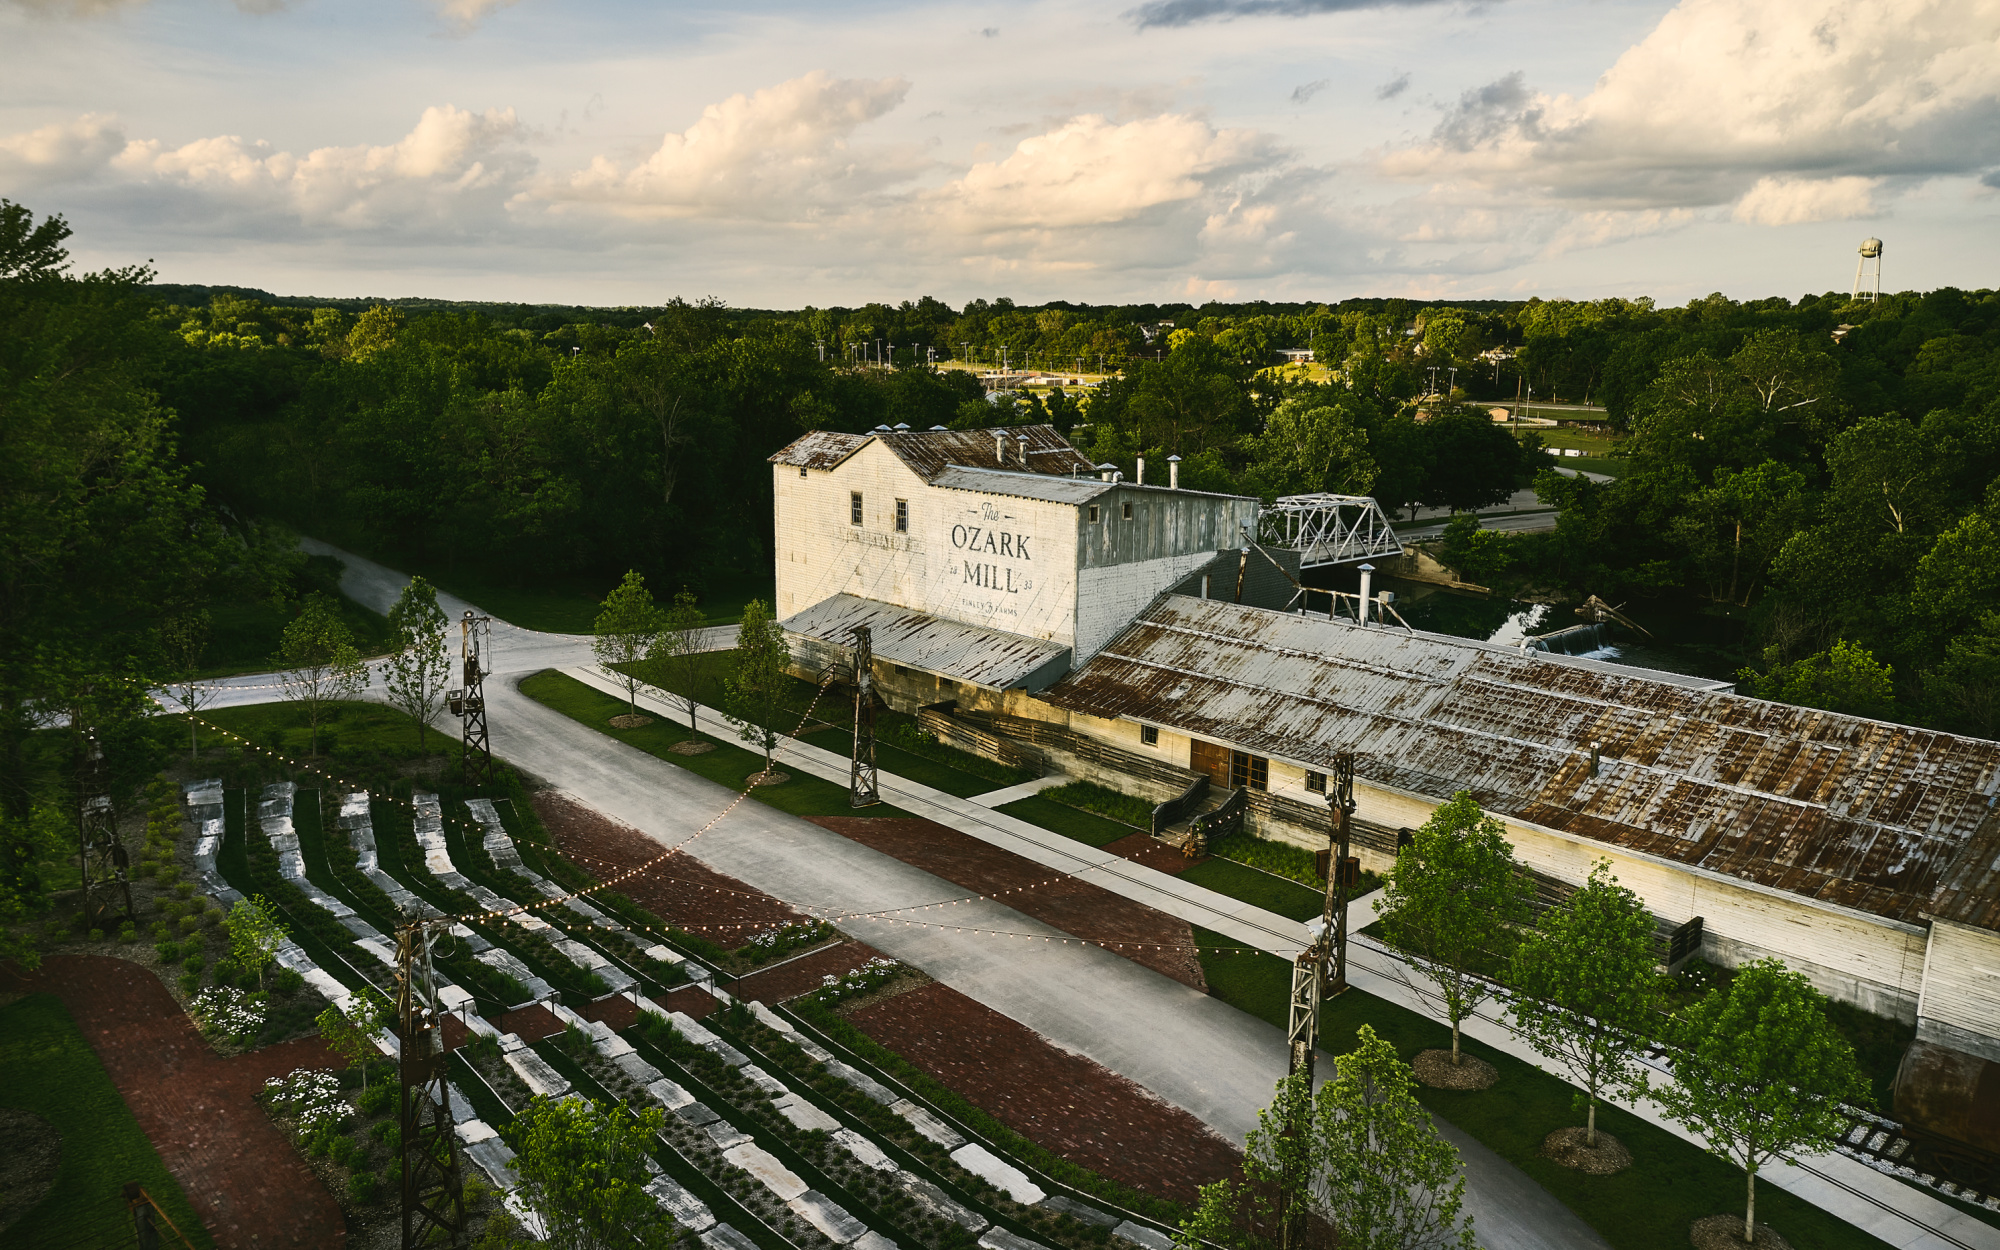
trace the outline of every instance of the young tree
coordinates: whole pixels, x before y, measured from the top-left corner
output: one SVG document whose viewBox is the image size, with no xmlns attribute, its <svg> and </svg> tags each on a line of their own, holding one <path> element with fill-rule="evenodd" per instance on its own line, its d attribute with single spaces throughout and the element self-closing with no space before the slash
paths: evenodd
<svg viewBox="0 0 2000 1250">
<path fill-rule="evenodd" d="M 1481 973 L 1501 970 L 1513 944 L 1514 927 L 1529 919 L 1533 882 L 1515 861 L 1501 822 L 1485 815 L 1468 792 L 1461 791 L 1417 831 L 1411 844 L 1401 850 L 1388 876 L 1385 899 L 1379 914 L 1386 941 L 1412 958 L 1407 965 L 1433 984 L 1452 1028 L 1452 1064 L 1461 1064 L 1460 1022 L 1497 988 Z"/>
<path fill-rule="evenodd" d="M 664 1247 L 672 1242 L 673 1224 L 644 1188 L 651 1178 L 645 1164 L 652 1140 L 663 1128 L 665 1113 L 656 1107 L 635 1113 L 612 1103 L 538 1097 L 507 1126 L 504 1135 L 517 1154 L 511 1165 L 521 1178 L 520 1195 L 542 1218 L 551 1244 L 561 1250 L 595 1250 L 612 1247 Z"/>
<path fill-rule="evenodd" d="M 1464 1182 L 1457 1150 L 1444 1141 L 1415 1097 L 1412 1073 L 1392 1047 L 1365 1025 L 1358 1030 L 1359 1047 L 1337 1059 L 1337 1076 L 1320 1087 L 1314 1117 L 1326 1215 L 1339 1233 L 1342 1250 L 1426 1250 L 1446 1247 L 1469 1250 L 1475 1245 L 1471 1216 L 1460 1219 Z"/>
<path fill-rule="evenodd" d="M 367 1064 L 381 1055 L 374 1036 L 391 1020 L 393 1007 L 385 997 L 370 987 L 365 987 L 353 996 L 346 1011 L 330 1004 L 315 1020 L 320 1036 L 333 1051 L 351 1066 L 359 1067 L 366 1090 L 368 1073 Z"/>
<path fill-rule="evenodd" d="M 659 659 L 675 689 L 671 693 L 673 701 L 684 706 L 688 714 L 691 733 L 695 731 L 699 700 L 696 693 L 703 670 L 703 640 L 701 635 L 706 621 L 691 590 L 684 588 L 675 597 L 672 607 L 667 610 L 659 647 Z"/>
<path fill-rule="evenodd" d="M 197 678 L 211 633 L 212 619 L 207 609 L 194 609 L 167 618 L 160 630 L 161 645 L 165 655 L 169 690 L 189 717 L 191 761 L 198 759 L 198 728 L 196 717 L 200 709 L 215 698 L 215 689 Z"/>
<path fill-rule="evenodd" d="M 288 934 L 278 910 L 265 896 L 259 895 L 239 899 L 224 920 L 230 937 L 230 956 L 244 969 L 257 973 L 261 986 L 266 970 Z"/>
<path fill-rule="evenodd" d="M 658 646 L 666 621 L 639 573 L 628 570 L 621 582 L 606 598 L 595 621 L 592 648 L 601 672 L 627 690 L 629 713 L 636 715 L 636 689 L 644 682 L 631 667 L 653 656 Z"/>
<path fill-rule="evenodd" d="M 388 612 L 388 622 L 399 648 L 385 663 L 384 682 L 390 704 L 416 720 L 421 753 L 426 748 L 429 723 L 440 708 L 450 677 L 446 631 L 449 623 L 437 601 L 436 590 L 422 576 L 414 576 Z"/>
<path fill-rule="evenodd" d="M 1638 897 L 1612 877 L 1608 861 L 1597 862 L 1584 888 L 1543 917 L 1540 928 L 1528 934 L 1514 953 L 1508 981 L 1519 992 L 1509 1009 L 1519 1033 L 1541 1054 L 1564 1065 L 1580 1087 L 1587 1112 L 1587 1147 L 1596 1147 L 1595 1112 L 1606 1091 L 1634 1088 L 1644 1075 L 1637 1061 L 1646 1043 L 1654 1005 L 1661 989 L 1652 949 L 1653 921 Z"/>
<path fill-rule="evenodd" d="M 285 670 L 283 696 L 304 706 L 312 732 L 310 752 L 317 754 L 317 734 L 332 702 L 355 697 L 370 684 L 368 672 L 353 643 L 352 633 L 336 614 L 329 599 L 318 593 L 308 596 L 298 616 L 285 628 L 277 660 Z"/>
<path fill-rule="evenodd" d="M 1464 1182 L 1457 1152 L 1442 1139 L 1414 1095 L 1412 1075 L 1391 1046 L 1363 1025 L 1356 1050 L 1339 1058 L 1337 1072 L 1314 1096 L 1304 1073 L 1285 1077 L 1246 1140 L 1242 1185 L 1229 1180 L 1202 1187 L 1199 1207 L 1182 1226 L 1177 1243 L 1184 1250 L 1201 1250 L 1205 1241 L 1240 1250 L 1310 1245 L 1324 1229 L 1335 1232 L 1340 1250 L 1472 1250 L 1472 1219 L 1460 1219 Z"/>
<path fill-rule="evenodd" d="M 782 630 L 761 600 L 753 599 L 746 605 L 739 631 L 735 672 L 724 682 L 729 723 L 738 727 L 741 739 L 762 749 L 766 756 L 766 774 L 772 770 L 774 749 L 781 736 L 775 725 L 789 681 L 790 652 Z"/>
<path fill-rule="evenodd" d="M 1849 1046 L 1827 1019 L 1824 999 L 1803 977 L 1770 958 L 1741 967 L 1727 991 L 1716 991 L 1682 1012 L 1673 1020 L 1672 1039 L 1677 1049 L 1672 1084 L 1650 1091 L 1668 1115 L 1704 1138 L 1711 1153 L 1746 1170 L 1745 1242 L 1755 1238 L 1755 1185 L 1758 1168 L 1773 1159 L 1801 1153 L 1814 1154 L 1832 1150 L 1848 1121 L 1839 1112 L 1840 1104 L 1866 1105 L 1870 1091 Z"/>
</svg>

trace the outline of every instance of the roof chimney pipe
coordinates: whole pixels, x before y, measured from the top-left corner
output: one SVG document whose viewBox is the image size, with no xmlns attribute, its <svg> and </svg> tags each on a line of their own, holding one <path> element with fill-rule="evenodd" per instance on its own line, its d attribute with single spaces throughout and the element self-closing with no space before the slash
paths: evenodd
<svg viewBox="0 0 2000 1250">
<path fill-rule="evenodd" d="M 1359 622 L 1365 628 L 1370 622 L 1371 600 L 1370 596 L 1373 570 L 1372 564 L 1364 563 L 1360 566 L 1359 607 Z"/>
<path fill-rule="evenodd" d="M 1178 481 L 1181 459 L 1177 454 L 1168 458 L 1170 477 L 1169 488 L 1175 490 L 1179 489 Z"/>
<path fill-rule="evenodd" d="M 1143 486 L 1145 483 L 1145 458 L 1143 456 L 1136 458 L 1136 463 L 1135 484 Z"/>
<path fill-rule="evenodd" d="M 1021 470 L 1026 471 L 1029 467 L 1029 451 L 1028 447 L 1029 439 L 1025 434 L 1017 434 L 1016 439 Z"/>
<path fill-rule="evenodd" d="M 993 431 L 995 447 L 996 465 L 1004 468 L 1006 461 L 1005 435 L 1003 431 L 997 429 Z"/>
</svg>

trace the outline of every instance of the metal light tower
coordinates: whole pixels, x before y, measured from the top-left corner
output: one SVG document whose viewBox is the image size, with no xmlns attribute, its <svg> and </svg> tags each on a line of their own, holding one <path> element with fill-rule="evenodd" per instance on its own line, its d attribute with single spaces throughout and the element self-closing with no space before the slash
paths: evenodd
<svg viewBox="0 0 2000 1250">
<path fill-rule="evenodd" d="M 466 1226 L 463 1191 L 444 1069 L 447 1055 L 443 1045 L 432 964 L 432 947 L 440 931 L 433 922 L 411 921 L 397 930 L 398 1036 L 400 1045 L 401 1179 L 402 1250 L 466 1246 Z"/>
<path fill-rule="evenodd" d="M 133 915 L 129 880 L 126 875 L 130 857 L 117 837 L 116 818 L 110 795 L 108 769 L 94 729 L 85 732 L 85 752 L 79 775 L 79 855 L 85 928 L 108 928 L 114 923 L 132 921 Z"/>
<path fill-rule="evenodd" d="M 1350 820 L 1353 809 L 1353 754 L 1346 752 L 1336 755 L 1325 799 L 1335 818 L 1330 840 L 1327 891 L 1322 914 L 1309 947 L 1295 959 L 1287 1034 L 1290 1049 L 1289 1072 L 1312 1075 L 1321 1003 L 1346 989 L 1347 891 L 1359 878 L 1358 861 L 1350 856 Z"/>
<path fill-rule="evenodd" d="M 1859 256 L 1852 298 L 1857 301 L 1864 300 L 1872 302 L 1879 299 L 1881 284 L 1881 260 L 1884 244 L 1879 238 L 1871 237 L 1864 240 L 1859 247 Z M 1863 276 L 1873 261 L 1872 284 Z"/>
<path fill-rule="evenodd" d="M 855 720 L 850 779 L 850 807 L 859 808 L 880 804 L 879 779 L 876 755 L 871 626 L 854 626 L 856 640 L 854 656 L 855 696 Z"/>
<path fill-rule="evenodd" d="M 463 725 L 461 762 L 463 782 L 469 786 L 483 786 L 491 783 L 493 766 L 482 680 L 491 673 L 491 619 L 466 610 L 461 621 L 462 689 L 447 692 L 447 704 L 451 711 L 461 716 Z"/>
</svg>

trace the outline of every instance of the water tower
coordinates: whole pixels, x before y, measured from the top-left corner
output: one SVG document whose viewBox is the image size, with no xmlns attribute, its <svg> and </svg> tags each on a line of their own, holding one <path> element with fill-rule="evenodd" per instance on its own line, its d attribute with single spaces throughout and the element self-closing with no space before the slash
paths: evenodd
<svg viewBox="0 0 2000 1250">
<path fill-rule="evenodd" d="M 1881 260 L 1884 244 L 1879 238 L 1869 237 L 1861 243 L 1852 299 L 1873 301 L 1879 298 L 1881 283 Z M 1866 275 L 1872 262 L 1873 266 L 1872 285 Z"/>
</svg>

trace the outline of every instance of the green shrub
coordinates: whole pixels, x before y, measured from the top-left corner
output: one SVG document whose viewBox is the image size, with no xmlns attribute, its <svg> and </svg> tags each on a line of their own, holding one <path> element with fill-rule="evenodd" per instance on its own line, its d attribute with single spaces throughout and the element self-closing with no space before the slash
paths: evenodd
<svg viewBox="0 0 2000 1250">
<path fill-rule="evenodd" d="M 185 934 L 192 934 L 201 927 L 202 921 L 200 915 L 185 915 L 179 919 L 179 928 Z"/>
<path fill-rule="evenodd" d="M 199 972 L 184 972 L 178 980 L 178 986 L 183 996 L 192 997 L 201 987 L 202 978 Z"/>
<path fill-rule="evenodd" d="M 206 965 L 206 960 L 203 954 L 197 952 L 185 956 L 182 962 L 182 966 L 185 972 L 192 974 L 199 974 Z"/>
<path fill-rule="evenodd" d="M 359 1109 L 365 1114 L 372 1115 L 381 1114 L 388 1110 L 397 1102 L 398 1088 L 394 1085 L 378 1083 L 371 1085 L 362 1092 L 358 1100 Z"/>
<path fill-rule="evenodd" d="M 161 914 L 166 919 L 160 923 L 175 922 L 187 914 L 186 904 L 180 900 L 161 900 L 160 907 Z"/>
<path fill-rule="evenodd" d="M 183 957 L 183 953 L 179 945 L 170 941 L 160 941 L 155 948 L 157 956 L 163 965 L 172 965 L 178 963 Z"/>
<path fill-rule="evenodd" d="M 227 956 L 216 959 L 214 966 L 214 975 L 218 984 L 233 983 L 240 974 L 240 968 L 236 961 Z"/>
<path fill-rule="evenodd" d="M 292 969 L 280 967 L 273 972 L 271 978 L 272 992 L 278 995 L 288 997 L 298 992 L 304 986 L 304 977 Z"/>
<path fill-rule="evenodd" d="M 1154 803 L 1086 781 L 1077 781 L 1040 791 L 1043 797 L 1126 824 L 1150 831 Z"/>
<path fill-rule="evenodd" d="M 163 921 L 156 921 L 150 931 L 151 937 L 156 943 L 169 941 L 173 932 L 171 925 Z"/>
<path fill-rule="evenodd" d="M 88 930 L 88 940 L 95 942 L 100 942 L 104 940 L 105 936 L 105 931 L 101 928 L 93 927 Z"/>
<path fill-rule="evenodd" d="M 351 1197 L 356 1204 L 362 1206 L 372 1205 L 377 1201 L 382 1188 L 379 1176 L 371 1171 L 355 1173 L 350 1179 L 349 1186 Z"/>
<path fill-rule="evenodd" d="M 129 944 L 136 940 L 136 927 L 133 923 L 128 921 L 121 925 L 118 931 L 118 942 Z"/>
<path fill-rule="evenodd" d="M 184 899 L 191 898 L 195 888 L 192 882 L 181 880 L 174 883 L 173 887 L 177 896 Z M 162 880 L 169 880 L 167 873 L 171 871 L 177 876 L 178 870 L 162 870 Z"/>
</svg>

